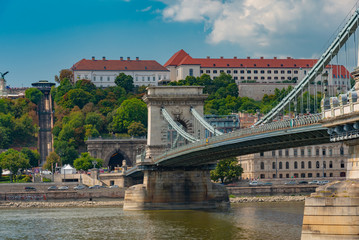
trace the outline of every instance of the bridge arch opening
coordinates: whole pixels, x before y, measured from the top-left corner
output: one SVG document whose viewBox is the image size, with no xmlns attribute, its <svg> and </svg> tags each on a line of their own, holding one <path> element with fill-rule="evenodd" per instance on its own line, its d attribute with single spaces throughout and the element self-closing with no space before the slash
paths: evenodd
<svg viewBox="0 0 359 240">
<path fill-rule="evenodd" d="M 108 165 L 108 166 L 111 171 L 115 169 L 115 167 L 121 167 L 122 165 L 122 161 L 126 159 L 125 158 L 121 153 L 117 151 L 118 152 L 113 153 L 109 160 Z"/>
</svg>

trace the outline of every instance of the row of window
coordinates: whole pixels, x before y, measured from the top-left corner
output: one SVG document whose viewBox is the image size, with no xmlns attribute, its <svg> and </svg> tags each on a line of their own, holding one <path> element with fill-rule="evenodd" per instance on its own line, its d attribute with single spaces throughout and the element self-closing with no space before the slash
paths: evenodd
<svg viewBox="0 0 359 240">
<path fill-rule="evenodd" d="M 302 173 L 299 175 L 299 173 L 294 173 L 291 177 L 289 173 L 284 174 L 279 174 L 279 178 L 284 178 L 285 175 L 285 178 L 299 178 L 299 176 L 302 178 L 312 178 L 313 176 L 313 174 L 311 173 L 305 174 L 307 173 Z M 316 177 L 318 178 L 321 177 L 327 177 L 327 173 L 325 172 L 323 173 L 316 173 Z M 340 177 L 346 177 L 346 172 L 340 172 Z M 266 177 L 266 175 L 264 174 L 260 174 L 260 178 L 263 179 L 267 178 Z M 329 173 L 329 177 L 333 177 L 334 175 L 333 173 Z M 272 174 L 272 178 L 276 178 L 276 174 Z M 269 174 L 268 177 L 271 177 Z"/>
<path fill-rule="evenodd" d="M 247 80 L 252 80 L 252 77 L 250 76 L 246 77 L 242 76 L 239 78 L 242 80 L 246 79 Z M 266 79 L 264 76 L 261 76 L 260 79 L 263 80 L 272 80 L 272 77 L 268 76 Z M 279 79 L 284 80 L 292 80 L 292 77 L 288 76 L 287 79 L 283 76 Z M 254 80 L 258 80 L 259 78 L 256 76 L 253 77 Z M 277 77 L 273 77 L 274 80 L 278 80 L 279 78 Z M 235 75 L 234 80 L 238 80 L 238 77 L 236 76 Z"/>
<path fill-rule="evenodd" d="M 271 74 L 272 72 L 273 71 L 274 74 L 283 74 L 287 73 L 288 74 L 292 74 L 292 70 L 286 70 L 288 71 L 283 70 L 262 70 L 253 70 L 253 74 L 259 74 L 257 73 L 265 74 L 266 71 L 268 73 L 266 74 Z M 244 73 L 251 74 L 252 72 L 252 70 L 233 70 L 233 73 L 236 74 L 240 73 L 241 74 L 246 74 Z M 211 70 L 205 70 L 206 75 L 211 73 Z M 213 75 L 218 73 L 218 70 L 212 70 Z M 227 75 L 232 73 L 232 70 L 226 70 Z M 294 74 L 298 74 L 298 71 L 296 70 L 293 71 Z M 219 73 L 225 72 L 225 70 L 219 70 Z M 200 70 L 200 73 L 203 74 L 204 72 L 204 70 Z M 190 74 L 192 70 L 193 73 L 193 70 L 194 69 L 190 69 Z"/>
<path fill-rule="evenodd" d="M 315 168 L 320 169 L 318 168 L 326 169 L 327 167 L 326 161 L 323 161 L 322 166 L 319 161 L 316 161 L 315 164 Z M 341 160 L 340 164 L 340 168 L 345 168 L 345 164 L 344 160 Z M 312 168 L 312 162 L 310 161 L 308 161 L 307 166 L 308 170 Z M 290 164 L 287 160 L 287 162 L 285 162 L 285 169 L 290 169 Z M 261 162 L 260 165 L 260 169 L 263 170 L 265 169 L 265 165 L 264 162 Z M 305 162 L 303 161 L 301 161 L 300 166 L 301 164 L 301 169 L 305 169 Z M 272 162 L 272 169 L 277 169 L 277 167 L 276 162 Z M 278 169 L 283 169 L 283 163 L 281 162 L 279 162 L 278 167 Z M 294 169 L 298 169 L 298 162 L 296 161 L 294 161 Z M 332 169 L 333 167 L 333 161 L 329 161 L 329 169 Z"/>
<path fill-rule="evenodd" d="M 327 154 L 327 150 L 326 148 L 322 148 L 322 152 L 321 150 L 322 156 L 326 156 Z M 307 150 L 307 156 L 312 156 L 312 150 L 313 149 L 309 148 Z M 329 156 L 333 156 L 333 149 L 331 148 L 328 149 L 328 154 Z M 315 155 L 318 156 L 320 155 L 320 148 L 316 148 L 315 151 Z M 293 149 L 293 154 L 294 156 L 298 156 L 298 149 Z M 305 156 L 305 149 L 300 149 L 300 154 L 301 156 Z M 344 155 L 344 148 L 342 147 L 340 147 L 340 155 Z M 284 154 L 285 152 L 285 156 L 289 156 L 289 149 L 285 149 Z M 283 152 L 282 150 L 278 150 L 278 156 L 283 156 Z M 276 156 L 276 150 L 272 151 L 272 155 L 273 157 Z M 262 157 L 264 156 L 264 152 L 260 152 L 260 156 Z"/>
</svg>

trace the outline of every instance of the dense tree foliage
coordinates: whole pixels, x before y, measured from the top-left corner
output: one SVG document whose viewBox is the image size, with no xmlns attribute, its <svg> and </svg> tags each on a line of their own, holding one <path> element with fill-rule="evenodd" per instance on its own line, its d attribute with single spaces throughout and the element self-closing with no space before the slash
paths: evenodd
<svg viewBox="0 0 359 240">
<path fill-rule="evenodd" d="M 87 171 L 89 169 L 93 167 L 93 162 L 96 162 L 95 168 L 99 168 L 103 166 L 103 160 L 101 159 L 95 158 L 90 156 L 90 154 L 86 152 L 83 153 L 81 153 L 81 157 L 75 159 L 74 163 L 74 167 L 78 170 L 83 170 Z"/>
<path fill-rule="evenodd" d="M 240 177 L 243 171 L 242 167 L 238 164 L 238 160 L 234 157 L 230 158 L 228 158 L 220 160 L 217 164 L 216 169 L 210 172 L 211 178 L 214 182 L 219 180 L 222 182 L 220 183 L 230 182 Z"/>
<path fill-rule="evenodd" d="M 28 88 L 30 89 L 26 89 L 25 93 L 25 97 L 29 99 L 32 102 L 37 105 L 39 104 L 43 95 L 43 94 L 39 89 L 35 88 Z"/>
<path fill-rule="evenodd" d="M 133 122 L 129 125 L 128 130 L 128 134 L 131 136 L 137 137 L 142 136 L 146 136 L 147 131 L 146 130 L 145 126 L 140 122 Z"/>
<path fill-rule="evenodd" d="M 56 152 L 52 152 L 48 155 L 50 156 L 47 156 L 45 164 L 44 163 L 43 168 L 48 170 L 50 171 L 54 171 L 57 163 L 57 166 L 61 166 L 62 164 L 60 157 Z"/>
<path fill-rule="evenodd" d="M 133 79 L 133 77 L 129 75 L 123 74 L 125 73 L 121 73 L 116 77 L 115 81 L 116 85 L 117 85 L 123 88 L 128 92 L 132 92 L 134 88 Z"/>
<path fill-rule="evenodd" d="M 10 149 L 0 154 L 0 166 L 2 169 L 6 169 L 10 171 L 11 176 L 10 177 L 11 181 L 13 180 L 13 176 L 17 174 L 17 172 L 21 169 L 26 169 L 30 166 L 29 161 L 24 154 L 13 149 Z"/>
<path fill-rule="evenodd" d="M 37 132 L 37 125 L 38 121 L 36 111 L 36 105 L 26 98 L 20 98 L 15 100 L 5 99 L 0 99 L 0 148 L 4 149 L 8 148 L 12 146 L 31 146 L 36 145 L 36 140 L 35 136 Z"/>
<path fill-rule="evenodd" d="M 36 150 L 32 150 L 26 147 L 24 148 L 22 148 L 21 151 L 29 161 L 30 167 L 35 167 L 39 166 L 40 155 L 38 151 Z"/>
</svg>

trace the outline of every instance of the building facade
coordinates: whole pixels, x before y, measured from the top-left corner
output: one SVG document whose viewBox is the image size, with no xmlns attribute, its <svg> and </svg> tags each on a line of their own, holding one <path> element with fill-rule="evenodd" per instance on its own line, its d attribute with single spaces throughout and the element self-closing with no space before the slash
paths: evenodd
<svg viewBox="0 0 359 240">
<path fill-rule="evenodd" d="M 238 84 L 245 83 L 272 84 L 280 84 L 284 83 L 291 84 L 301 81 L 307 74 L 317 61 L 316 59 L 294 59 L 288 56 L 285 60 L 274 57 L 273 59 L 265 59 L 262 57 L 259 59 L 253 59 L 249 57 L 245 59 L 240 59 L 236 57 L 229 59 L 221 57 L 219 58 L 193 58 L 182 49 L 173 55 L 164 65 L 170 72 L 170 80 L 173 81 L 184 79 L 188 76 L 200 77 L 203 74 L 208 74 L 213 80 L 223 72 L 231 75 Z M 344 66 L 340 65 L 329 65 L 323 70 L 323 74 L 327 75 L 328 85 L 344 90 L 348 89 L 350 85 L 350 74 Z M 315 81 L 319 84 L 323 82 L 324 76 L 318 75 Z"/>
<path fill-rule="evenodd" d="M 137 57 L 134 61 L 128 57 L 126 61 L 122 56 L 119 60 L 108 60 L 104 57 L 100 60 L 93 57 L 91 60 L 83 59 L 76 63 L 71 68 L 73 72 L 74 82 L 83 79 L 91 80 L 97 87 L 107 87 L 116 86 L 115 81 L 116 77 L 121 73 L 132 76 L 133 80 L 135 86 L 157 86 L 159 82 L 169 80 L 169 70 L 154 60 L 141 60 Z"/>
<path fill-rule="evenodd" d="M 332 143 L 330 144 L 318 145 L 294 148 L 278 150 L 247 155 L 238 157 L 239 162 L 243 169 L 242 179 L 286 179 L 299 178 L 304 179 L 321 178 L 346 177 L 348 153 L 348 147 L 341 143 Z"/>
</svg>

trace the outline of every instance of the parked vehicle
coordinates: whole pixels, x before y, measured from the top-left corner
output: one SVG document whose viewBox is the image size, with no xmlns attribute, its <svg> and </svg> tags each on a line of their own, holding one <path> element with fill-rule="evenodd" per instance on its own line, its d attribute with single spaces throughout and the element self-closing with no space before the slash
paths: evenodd
<svg viewBox="0 0 359 240">
<path fill-rule="evenodd" d="M 90 186 L 89 189 L 99 189 L 102 187 L 99 185 L 93 185 L 95 186 Z"/>
<path fill-rule="evenodd" d="M 48 187 L 49 192 L 50 191 L 59 189 L 55 186 L 52 186 Z"/>
<path fill-rule="evenodd" d="M 274 185 L 270 182 L 266 182 L 261 184 L 264 186 L 270 186 Z"/>
<path fill-rule="evenodd" d="M 318 185 L 319 180 L 318 182 L 318 180 L 315 180 L 311 181 L 307 184 L 314 185 Z"/>
<path fill-rule="evenodd" d="M 74 189 L 75 190 L 81 190 L 86 189 L 86 186 L 82 185 L 77 185 L 79 186 L 75 186 Z"/>
<path fill-rule="evenodd" d="M 26 192 L 27 191 L 36 191 L 36 188 L 34 187 L 28 186 L 24 188 Z"/>
<path fill-rule="evenodd" d="M 260 186 L 264 185 L 264 183 L 259 181 L 253 181 L 248 184 L 251 186 Z"/>
<path fill-rule="evenodd" d="M 108 188 L 114 189 L 112 188 L 119 188 L 119 186 L 117 185 L 113 185 Z"/>
<path fill-rule="evenodd" d="M 68 186 L 62 186 L 57 189 L 61 190 L 68 190 Z"/>
<path fill-rule="evenodd" d="M 308 184 L 308 181 L 299 181 L 298 184 L 303 185 Z"/>
<path fill-rule="evenodd" d="M 295 185 L 298 183 L 295 181 L 288 181 L 290 182 L 285 182 L 285 185 Z"/>
<path fill-rule="evenodd" d="M 321 180 L 323 181 L 318 181 L 318 185 L 324 185 L 329 183 L 329 181 L 327 180 Z"/>
</svg>

